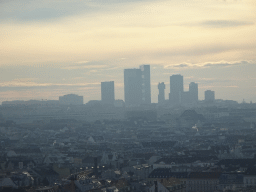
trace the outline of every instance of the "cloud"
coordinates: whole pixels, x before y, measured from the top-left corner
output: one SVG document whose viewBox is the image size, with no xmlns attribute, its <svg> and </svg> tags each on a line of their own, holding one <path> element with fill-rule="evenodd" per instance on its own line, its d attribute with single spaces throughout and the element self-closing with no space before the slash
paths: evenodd
<svg viewBox="0 0 256 192">
<path fill-rule="evenodd" d="M 255 23 L 245 21 L 233 20 L 206 20 L 208 21 L 204 21 L 198 24 L 201 26 L 214 28 L 218 28 L 235 27 L 247 25 L 252 25 Z"/>
<path fill-rule="evenodd" d="M 1 13 L 0 20 L 10 19 L 24 22 L 33 21 L 46 21 L 58 19 L 75 15 L 86 14 L 84 15 L 93 14 L 98 14 L 104 12 L 108 12 L 110 13 L 114 11 L 121 12 L 121 9 L 128 9 L 127 4 L 131 4 L 143 2 L 148 1 L 153 1 L 151 0 L 125 0 L 121 1 L 117 0 L 110 0 L 106 1 L 100 0 L 62 0 L 54 1 L 46 0 L 42 1 L 36 0 L 33 1 L 29 0 L 21 0 L 23 1 L 15 0 L 10 1 L 0 1 L 0 11 Z M 121 8 L 122 3 L 124 5 Z"/>
<path fill-rule="evenodd" d="M 24 78 L 22 79 L 15 79 L 11 81 L 8 81 L 0 83 L 0 87 L 3 88 L 39 88 L 48 87 L 46 88 L 53 87 L 93 87 L 98 86 L 101 84 L 99 83 L 40 83 L 29 80 L 31 79 Z"/>
<path fill-rule="evenodd" d="M 63 67 L 63 69 L 69 69 L 67 70 L 78 69 L 100 69 L 109 68 L 109 66 L 107 65 L 80 65 L 82 66 L 76 65 L 78 66 L 71 66 Z"/>
<path fill-rule="evenodd" d="M 183 64 L 174 65 L 174 67 L 182 68 L 185 67 L 189 67 L 190 64 L 185 64 L 187 63 Z"/>
<path fill-rule="evenodd" d="M 0 87 L 40 87 L 51 86 L 51 84 L 49 83 L 37 83 L 30 81 L 32 80 L 28 78 L 25 78 L 21 79 L 15 79 L 11 81 L 2 82 L 0 83 Z"/>
<path fill-rule="evenodd" d="M 229 79 L 225 78 L 221 78 L 223 79 L 217 78 L 196 78 L 196 81 L 199 82 L 200 85 L 205 84 L 209 85 L 210 84 L 215 83 L 213 84 L 217 86 L 216 83 L 223 83 L 234 82 L 234 79 L 228 78 Z"/>
<path fill-rule="evenodd" d="M 90 61 L 77 61 L 79 62 L 75 62 L 73 63 L 81 64 L 85 64 L 89 62 Z"/>
<path fill-rule="evenodd" d="M 225 61 L 221 61 L 217 62 L 213 62 L 197 63 L 194 64 L 190 63 L 174 64 L 169 65 L 165 65 L 164 68 L 166 69 L 185 68 L 201 68 L 218 67 L 229 67 L 238 65 L 255 64 L 255 61 L 235 61 L 231 62 Z"/>
<path fill-rule="evenodd" d="M 54 19 L 58 19 L 62 17 L 65 17 L 77 14 L 79 14 L 82 12 L 91 12 L 97 10 L 97 7 L 92 3 L 89 1 L 80 1 L 76 0 L 70 1 L 35 1 L 25 0 L 21 1 L 15 0 L 10 2 L 6 1 L 5 1 L 0 4 L 1 6 L 0 10 L 2 14 L 1 15 L 0 19 L 9 19 L 21 21 L 40 21 Z"/>
<path fill-rule="evenodd" d="M 74 70 L 79 69 L 90 69 L 89 73 L 90 72 L 95 72 L 104 70 L 111 70 L 116 69 L 121 67 L 123 66 L 119 66 L 116 64 L 114 64 L 114 61 L 110 61 L 105 60 L 101 61 L 83 61 L 73 62 L 75 63 L 67 66 L 62 67 L 62 69 Z"/>
<path fill-rule="evenodd" d="M 225 85 L 227 86 L 223 85 L 204 85 L 199 87 L 204 89 L 217 88 L 239 88 L 239 86 L 235 85 Z"/>
</svg>

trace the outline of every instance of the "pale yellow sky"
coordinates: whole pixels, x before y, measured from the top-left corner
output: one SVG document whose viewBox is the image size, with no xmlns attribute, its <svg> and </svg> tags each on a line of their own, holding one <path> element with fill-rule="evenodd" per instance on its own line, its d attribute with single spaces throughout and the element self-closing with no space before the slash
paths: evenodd
<svg viewBox="0 0 256 192">
<path fill-rule="evenodd" d="M 244 98 L 256 101 L 255 79 L 251 79 L 256 61 L 255 53 L 256 49 L 256 9 L 255 0 L 187 0 L 155 1 L 149 0 L 133 1 L 125 0 L 121 2 L 117 0 L 103 1 L 98 0 L 86 1 L 77 0 L 71 1 L 66 0 L 60 1 L 22 1 L 15 0 L 0 2 L 0 43 L 0 67 L 6 73 L 2 75 L 0 86 L 5 87 L 0 93 L 0 100 L 11 99 L 31 99 L 30 92 L 35 92 L 34 97 L 39 98 L 57 98 L 58 94 L 73 92 L 84 96 L 86 101 L 93 99 L 100 99 L 99 88 L 100 81 L 115 80 L 116 85 L 116 95 L 118 99 L 123 99 L 123 68 L 137 67 L 142 64 L 152 64 L 152 93 L 153 101 L 156 102 L 157 94 L 156 84 L 161 81 L 169 83 L 169 76 L 176 73 L 195 77 L 189 80 L 201 83 L 200 96 L 203 100 L 203 92 L 207 87 L 216 90 L 216 95 L 225 99 L 231 98 L 240 101 Z M 200 81 L 208 74 L 212 78 L 223 78 L 223 82 L 214 84 Z M 211 68 L 217 64 L 219 69 L 209 70 L 205 63 L 212 63 Z M 246 71 L 242 75 L 238 66 L 245 66 Z M 225 76 L 220 77 L 220 71 L 229 71 Z M 240 94 L 242 89 L 247 91 L 247 95 Z M 230 64 L 227 69 L 225 65 L 218 65 L 224 63 Z M 232 90 L 221 88 L 229 86 Z M 243 86 L 245 80 L 250 82 Z M 239 80 L 241 75 L 246 79 Z M 235 79 L 239 77 L 238 82 L 230 79 Z M 20 69 L 24 69 L 22 73 L 19 73 Z M 229 78 L 230 85 L 226 85 Z M 92 86 L 87 88 L 84 84 Z"/>
</svg>

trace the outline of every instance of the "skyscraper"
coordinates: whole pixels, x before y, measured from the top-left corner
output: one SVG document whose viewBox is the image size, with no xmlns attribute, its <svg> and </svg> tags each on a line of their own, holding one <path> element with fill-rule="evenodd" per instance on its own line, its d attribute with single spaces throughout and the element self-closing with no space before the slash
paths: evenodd
<svg viewBox="0 0 256 192">
<path fill-rule="evenodd" d="M 164 82 L 160 83 L 158 85 L 159 94 L 158 95 L 158 104 L 163 104 L 165 101 L 165 86 Z"/>
<path fill-rule="evenodd" d="M 189 85 L 189 92 L 190 102 L 193 103 L 197 103 L 198 101 L 198 84 L 194 82 L 191 82 Z"/>
<path fill-rule="evenodd" d="M 110 104 L 113 105 L 115 100 L 114 85 L 114 81 L 111 81 L 107 82 L 101 82 L 101 98 L 102 102 L 106 104 Z"/>
<path fill-rule="evenodd" d="M 142 74 L 141 69 L 124 69 L 124 90 L 125 104 L 128 106 L 137 106 L 141 104 L 142 104 Z"/>
<path fill-rule="evenodd" d="M 151 102 L 151 90 L 150 73 L 150 65 L 141 65 L 140 68 L 142 75 L 142 102 L 146 104 L 150 104 Z"/>
<path fill-rule="evenodd" d="M 170 90 L 169 99 L 171 103 L 176 105 L 177 104 L 181 104 L 182 102 L 182 98 L 184 90 L 183 87 L 183 75 L 182 77 L 179 73 L 178 75 L 174 75 L 170 76 Z"/>
<path fill-rule="evenodd" d="M 213 102 L 215 99 L 215 92 L 210 90 L 206 90 L 208 91 L 205 91 L 205 101 L 208 102 Z"/>
</svg>

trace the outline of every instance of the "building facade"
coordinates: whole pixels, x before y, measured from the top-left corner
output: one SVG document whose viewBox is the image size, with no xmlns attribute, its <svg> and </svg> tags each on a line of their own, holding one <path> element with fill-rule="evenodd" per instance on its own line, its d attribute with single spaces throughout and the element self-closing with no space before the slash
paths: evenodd
<svg viewBox="0 0 256 192">
<path fill-rule="evenodd" d="M 125 69 L 124 72 L 124 92 L 125 102 L 126 106 L 138 106 L 142 104 L 151 104 L 151 92 L 150 71 L 150 65 L 141 65 L 139 69 Z"/>
<path fill-rule="evenodd" d="M 165 101 L 165 86 L 164 82 L 160 83 L 158 85 L 159 94 L 158 95 L 158 104 L 163 104 Z"/>
<path fill-rule="evenodd" d="M 140 69 L 124 69 L 124 92 L 125 104 L 128 106 L 137 106 L 141 104 L 142 104 L 142 73 Z"/>
<path fill-rule="evenodd" d="M 190 102 L 193 103 L 197 103 L 198 101 L 198 84 L 194 82 L 191 82 L 189 85 L 189 92 Z"/>
<path fill-rule="evenodd" d="M 150 104 L 151 102 L 151 90 L 150 73 L 150 65 L 141 65 L 140 67 L 142 78 L 142 102 L 145 104 Z"/>
<path fill-rule="evenodd" d="M 215 92 L 210 90 L 206 90 L 208 91 L 205 91 L 205 101 L 208 102 L 213 102 L 215 99 Z"/>
<path fill-rule="evenodd" d="M 183 103 L 182 102 L 182 98 L 184 90 L 183 85 L 183 75 L 182 77 L 179 73 L 178 75 L 174 75 L 170 76 L 170 89 L 169 100 L 171 103 L 171 104 L 175 105 Z"/>
<path fill-rule="evenodd" d="M 115 97 L 114 85 L 114 81 L 110 81 L 108 82 L 101 82 L 101 101 L 105 104 L 109 104 L 114 105 Z"/>
</svg>

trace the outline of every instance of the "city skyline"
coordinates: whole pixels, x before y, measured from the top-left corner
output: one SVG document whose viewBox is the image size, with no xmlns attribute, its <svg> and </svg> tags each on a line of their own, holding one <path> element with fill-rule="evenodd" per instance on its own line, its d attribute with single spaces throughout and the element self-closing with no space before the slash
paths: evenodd
<svg viewBox="0 0 256 192">
<path fill-rule="evenodd" d="M 204 99 L 204 91 L 209 89 L 216 92 L 216 99 L 229 99 L 239 101 L 256 102 L 256 79 L 254 73 L 256 69 L 256 51 L 255 24 L 256 16 L 255 12 L 256 4 L 254 0 L 216 0 L 168 1 L 162 0 L 158 1 L 144 0 L 135 1 L 125 0 L 121 2 L 117 1 L 82 1 L 78 0 L 70 1 L 1 1 L 0 6 L 1 15 L 0 20 L 1 33 L 0 40 L 1 44 L 0 51 L 0 101 L 11 100 L 50 99 L 56 99 L 61 95 L 72 93 L 84 96 L 84 102 L 95 99 L 100 101 L 100 81 L 115 81 L 115 99 L 124 99 L 123 86 L 123 69 L 136 67 L 145 64 L 151 65 L 151 87 L 152 103 L 158 102 L 158 82 L 166 82 L 165 98 L 168 98 L 169 86 L 168 78 L 174 74 L 182 74 L 184 78 L 184 91 L 188 91 L 188 82 L 195 82 L 199 84 L 199 100 Z"/>
<path fill-rule="evenodd" d="M 134 68 L 124 69 L 124 100 L 120 99 L 115 99 L 115 81 L 105 81 L 101 82 L 101 98 L 100 100 L 103 104 L 114 105 L 115 101 L 123 101 L 127 107 L 137 107 L 141 105 L 147 104 L 151 104 L 151 82 L 150 65 L 140 65 L 139 68 Z M 169 98 L 165 99 L 165 82 L 158 83 L 157 87 L 158 89 L 158 99 L 157 103 L 161 106 L 161 105 L 169 103 L 168 106 L 184 106 L 193 104 L 193 105 L 197 104 L 199 100 L 198 95 L 199 90 L 198 87 L 198 83 L 190 82 L 188 87 L 188 91 L 184 91 L 184 77 L 180 74 L 174 74 L 169 77 L 170 81 L 170 87 Z M 87 104 L 83 102 L 83 97 L 72 93 L 70 93 L 59 97 L 60 104 L 66 104 L 76 105 Z M 209 89 L 204 91 L 204 98 L 202 101 L 210 102 L 210 103 L 215 101 L 215 91 Z M 16 103 L 21 103 L 18 101 L 25 101 L 23 100 L 12 100 Z M 41 101 L 39 100 L 31 99 L 30 101 Z M 88 101 L 88 103 L 91 101 L 98 101 L 94 99 Z M 51 102 L 58 101 L 56 100 L 48 100 Z M 8 100 L 4 102 L 8 104 Z M 243 99 L 243 104 L 245 101 Z M 47 99 L 44 100 L 47 101 Z"/>
<path fill-rule="evenodd" d="M 183 79 L 190 79 L 190 77 L 183 77 L 183 75 L 175 73 L 169 77 L 169 82 L 172 82 L 173 84 L 169 83 L 161 82 L 168 86 L 170 90 L 164 91 L 165 96 L 165 100 L 170 102 L 171 104 L 174 103 L 183 104 L 194 103 L 199 100 L 205 100 L 205 93 L 209 91 L 214 93 L 214 99 L 233 100 L 228 98 L 227 99 L 219 97 L 215 98 L 215 90 L 205 89 L 200 89 L 200 85 L 196 82 L 192 82 L 186 81 L 185 84 Z M 131 68 L 123 70 L 123 78 L 125 79 L 125 73 L 128 78 L 127 81 L 133 80 L 133 84 L 139 84 L 138 90 L 139 92 L 137 96 L 137 100 L 134 105 L 145 104 L 151 104 L 147 101 L 146 103 L 144 99 L 145 97 L 145 88 L 143 88 L 145 83 L 144 75 L 148 76 L 146 81 L 148 85 L 146 89 L 147 94 L 146 97 L 151 98 L 152 97 L 151 92 L 150 65 L 144 65 L 140 65 L 139 68 Z M 124 81 L 123 89 L 124 98 L 115 98 L 115 81 L 104 81 L 99 83 L 100 87 L 99 86 L 100 91 L 97 99 L 85 100 L 84 104 L 92 100 L 100 100 L 106 103 L 113 103 L 109 101 L 105 101 L 107 95 L 115 100 L 125 100 L 125 80 Z M 170 101 L 171 91 L 171 86 L 174 86 L 174 91 L 176 95 L 176 100 L 172 98 Z M 157 99 L 159 95 L 159 82 L 156 87 L 152 88 L 154 89 L 158 88 Z M 73 92 L 67 92 L 68 93 L 63 95 L 77 95 Z M 38 98 L 33 97 L 24 101 L 34 100 L 38 100 Z M 53 99 L 49 98 L 45 98 L 41 100 L 56 100 L 56 98 Z M 2 100 L 5 101 L 13 101 L 17 100 L 18 101 L 24 99 L 20 99 L 8 100 Z M 135 102 L 133 101 L 128 101 L 127 106 Z M 197 96 L 200 91 L 202 94 L 200 98 Z M 147 72 L 143 72 L 145 66 L 146 66 Z M 158 103 L 159 99 L 158 100 L 151 103 Z M 110 86 L 111 90 L 105 89 Z M 56 97 L 62 97 L 62 95 L 59 95 Z M 243 99 L 241 103 L 246 101 Z M 119 81 L 116 83 L 120 85 Z M 153 98 L 157 96 L 153 95 Z M 134 75 L 129 75 L 131 73 Z M 101 95 L 104 94 L 105 96 Z M 105 97 L 104 99 L 101 98 Z M 196 93 L 195 91 L 196 88 Z M 144 96 L 143 94 L 144 91 Z"/>
</svg>

